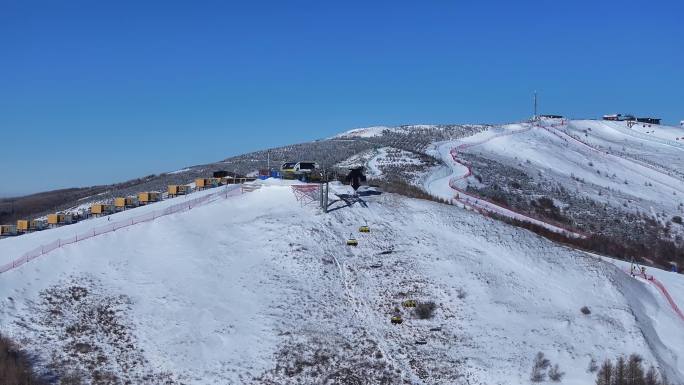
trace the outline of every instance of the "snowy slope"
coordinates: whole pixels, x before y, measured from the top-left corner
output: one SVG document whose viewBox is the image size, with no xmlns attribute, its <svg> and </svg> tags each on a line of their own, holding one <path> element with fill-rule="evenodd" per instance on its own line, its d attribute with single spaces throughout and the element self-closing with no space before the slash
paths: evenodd
<svg viewBox="0 0 684 385">
<path fill-rule="evenodd" d="M 423 129 L 436 128 L 436 125 L 407 125 L 403 126 L 398 126 L 394 127 L 384 126 L 375 126 L 353 129 L 337 135 L 334 138 L 369 138 L 381 136 L 386 132 L 397 133 L 409 133 L 417 129 Z"/>
<path fill-rule="evenodd" d="M 464 153 L 478 155 L 521 170 L 528 175 L 538 177 L 540 183 L 551 180 L 560 184 L 580 197 L 584 196 L 602 204 L 607 204 L 635 213 L 641 212 L 661 216 L 665 220 L 684 211 L 684 175 L 681 171 L 684 164 L 684 144 L 658 136 L 641 133 L 634 127 L 629 129 L 624 122 L 576 121 L 545 120 L 535 124 L 525 123 L 495 127 L 463 139 L 436 143 L 432 147 L 431 154 L 442 159 L 448 168 L 432 176 L 424 186 L 435 195 L 448 199 L 455 199 L 457 192 L 461 201 L 468 204 L 514 218 L 521 216 L 484 201 L 476 202 L 461 191 L 469 184 L 478 185 L 463 157 Z M 673 127 L 653 126 L 654 131 L 684 136 L 684 130 Z M 474 170 L 485 174 L 488 170 Z M 544 225 L 552 230 L 554 226 Z"/>
<path fill-rule="evenodd" d="M 135 217 L 142 216 L 154 212 L 161 212 L 168 207 L 182 203 L 192 201 L 202 197 L 215 194 L 219 191 L 231 192 L 241 187 L 238 185 L 228 185 L 217 189 L 210 189 L 199 191 L 189 194 L 124 211 L 101 217 L 95 217 L 73 224 L 52 229 L 46 231 L 34 232 L 11 238 L 0 239 L 0 265 L 10 262 L 21 254 L 30 250 L 42 244 L 46 244 L 60 238 L 66 238 L 87 232 L 98 227 L 105 226 L 113 222 L 125 221 Z M 87 204 L 85 208 L 89 209 L 91 204 Z"/>
<path fill-rule="evenodd" d="M 402 177 L 411 184 L 420 185 L 422 180 L 434 170 L 435 166 L 424 157 L 412 152 L 392 147 L 381 147 L 357 154 L 337 164 L 336 167 L 343 168 L 347 168 L 363 166 L 367 176 L 373 179 L 383 179 L 389 177 Z"/>
<path fill-rule="evenodd" d="M 226 199 L 66 246 L 0 276 L 0 331 L 22 341 L 46 363 L 52 355 L 83 365 L 97 359 L 97 367 L 137 383 L 158 383 L 170 379 L 191 384 L 242 383 L 323 383 L 327 381 L 374 383 L 456 384 L 460 383 L 515 384 L 527 382 L 533 357 L 540 350 L 566 373 L 564 384 L 591 384 L 593 376 L 585 371 L 591 356 L 599 360 L 636 352 L 662 369 L 671 379 L 684 380 L 684 342 L 679 319 L 648 284 L 632 278 L 613 264 L 554 244 L 532 234 L 455 207 L 386 194 L 365 197 L 368 207 L 335 205 L 328 215 L 296 202 L 289 187 L 271 183 L 257 191 Z M 422 321 L 400 305 L 405 298 L 438 303 L 434 318 Z M 20 237 L 0 241 L 1 254 L 29 246 Z M 667 276 L 675 298 L 684 296 L 681 276 Z M 396 308 L 405 317 L 402 325 L 389 324 Z M 350 232 L 361 244 L 352 250 L 344 245 Z M 356 234 L 357 226 L 368 222 L 371 234 Z M 589 306 L 591 315 L 582 315 L 580 307 Z"/>
</svg>

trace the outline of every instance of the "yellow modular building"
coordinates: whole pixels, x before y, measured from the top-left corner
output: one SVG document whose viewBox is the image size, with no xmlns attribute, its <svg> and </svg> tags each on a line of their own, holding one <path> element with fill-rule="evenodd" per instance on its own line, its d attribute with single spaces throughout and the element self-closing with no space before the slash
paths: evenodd
<svg viewBox="0 0 684 385">
<path fill-rule="evenodd" d="M 126 209 L 124 208 L 129 208 L 138 206 L 138 201 L 137 197 L 116 197 L 114 205 L 116 210 L 120 211 Z"/>
<path fill-rule="evenodd" d="M 91 206 L 91 214 L 94 215 L 106 215 L 112 213 L 112 207 L 111 205 L 101 204 L 94 204 L 92 205 Z"/>
<path fill-rule="evenodd" d="M 144 205 L 150 203 L 156 202 L 160 200 L 161 196 L 158 192 L 140 192 L 142 193 L 138 193 L 138 200 L 139 204 Z"/>
<path fill-rule="evenodd" d="M 196 188 L 199 190 L 207 188 L 217 187 L 221 182 L 221 178 L 197 178 L 195 181 Z"/>
<path fill-rule="evenodd" d="M 27 232 L 29 231 L 30 221 L 26 220 L 18 220 L 17 223 L 16 228 L 19 233 Z"/>
<path fill-rule="evenodd" d="M 50 226 L 57 226 L 62 225 L 71 224 L 75 221 L 73 221 L 73 216 L 70 214 L 57 213 L 55 214 L 49 214 L 47 217 L 47 224 Z"/>
<path fill-rule="evenodd" d="M 17 226 L 15 225 L 0 225 L 0 236 L 6 236 L 17 235 Z"/>
<path fill-rule="evenodd" d="M 116 210 L 121 210 L 125 209 L 126 205 L 126 198 L 124 197 L 117 197 L 116 199 L 115 197 L 114 205 Z"/>
<path fill-rule="evenodd" d="M 180 195 L 185 195 L 189 193 L 190 191 L 190 187 L 186 185 L 169 185 L 167 190 L 170 197 L 174 197 Z"/>
<path fill-rule="evenodd" d="M 17 233 L 24 233 L 32 231 L 37 231 L 42 230 L 46 227 L 46 223 L 44 221 L 34 220 L 18 220 L 17 222 L 16 229 Z"/>
</svg>

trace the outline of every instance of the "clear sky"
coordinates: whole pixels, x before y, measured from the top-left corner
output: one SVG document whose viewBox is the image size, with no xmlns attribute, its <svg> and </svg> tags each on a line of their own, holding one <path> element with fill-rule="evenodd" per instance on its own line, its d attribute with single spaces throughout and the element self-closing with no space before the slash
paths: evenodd
<svg viewBox="0 0 684 385">
<path fill-rule="evenodd" d="M 330 136 L 346 129 L 377 124 L 507 122 L 530 117 L 532 90 L 540 92 L 542 112 L 590 118 L 606 113 L 621 112 L 658 116 L 673 124 L 684 118 L 684 2 L 615 0 L 519 1 L 258 1 L 60 1 L 0 0 L 0 197 L 63 187 L 110 183 L 212 161 L 253 150 Z"/>
</svg>

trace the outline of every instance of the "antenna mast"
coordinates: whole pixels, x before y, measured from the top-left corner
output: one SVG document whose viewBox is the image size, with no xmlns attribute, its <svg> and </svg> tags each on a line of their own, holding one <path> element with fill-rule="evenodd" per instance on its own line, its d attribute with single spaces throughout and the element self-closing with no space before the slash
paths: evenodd
<svg viewBox="0 0 684 385">
<path fill-rule="evenodd" d="M 536 120 L 538 115 L 537 114 L 537 105 L 538 107 L 537 98 L 537 92 L 535 89 L 534 94 L 534 120 Z"/>
</svg>

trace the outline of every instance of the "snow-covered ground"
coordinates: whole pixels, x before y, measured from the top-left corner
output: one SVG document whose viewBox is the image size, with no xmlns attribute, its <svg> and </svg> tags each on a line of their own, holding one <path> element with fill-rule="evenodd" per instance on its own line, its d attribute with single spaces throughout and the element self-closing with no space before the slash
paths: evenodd
<svg viewBox="0 0 684 385">
<path fill-rule="evenodd" d="M 403 178 L 407 179 L 407 182 L 418 185 L 429 174 L 433 171 L 433 166 L 419 155 L 412 152 L 392 147 L 383 147 L 370 150 L 355 155 L 344 161 L 337 164 L 336 167 L 347 168 L 363 166 L 368 177 L 375 179 L 382 179 L 393 176 L 396 177 L 400 172 Z"/>
<path fill-rule="evenodd" d="M 60 238 L 68 238 L 79 234 L 86 233 L 90 230 L 116 222 L 123 221 L 150 213 L 154 211 L 160 212 L 170 206 L 189 201 L 208 195 L 214 194 L 220 191 L 231 191 L 235 189 L 239 189 L 241 185 L 228 185 L 215 189 L 208 189 L 191 193 L 193 194 L 184 195 L 139 207 L 100 217 L 93 217 L 74 224 L 62 226 L 57 228 L 36 232 L 26 234 L 14 237 L 0 239 L 0 265 L 10 262 L 24 253 L 40 245 L 49 243 Z M 90 209 L 90 204 L 88 204 L 86 209 Z"/>
<path fill-rule="evenodd" d="M 380 136 L 384 133 L 382 132 L 384 131 L 393 129 L 391 127 L 383 126 L 372 126 L 368 127 L 353 129 L 343 133 L 335 136 L 335 138 L 348 138 L 352 137 L 361 138 L 366 138 Z"/>
<path fill-rule="evenodd" d="M 187 172 L 191 170 L 190 168 L 182 168 L 184 169 L 175 170 L 177 171 L 168 172 L 168 174 L 178 174 Z"/>
<path fill-rule="evenodd" d="M 353 129 L 337 135 L 333 138 L 369 138 L 381 136 L 386 132 L 403 133 L 409 133 L 416 129 L 429 129 L 439 127 L 435 125 L 405 125 L 403 126 L 397 126 L 393 127 L 385 126 L 375 126 Z"/>
<path fill-rule="evenodd" d="M 597 202 L 613 205 L 636 213 L 663 214 L 663 218 L 681 215 L 684 209 L 684 175 L 681 171 L 684 166 L 684 144 L 668 137 L 684 137 L 684 130 L 676 127 L 654 126 L 650 128 L 661 135 L 639 133 L 636 127 L 628 128 L 625 122 L 543 120 L 537 124 L 524 123 L 495 127 L 463 139 L 435 143 L 431 149 L 431 155 L 441 158 L 447 166 L 447 171 L 443 170 L 427 180 L 425 188 L 432 193 L 445 199 L 453 199 L 458 195 L 461 201 L 482 209 L 519 219 L 520 214 L 509 212 L 493 203 L 480 200 L 476 202 L 462 191 L 468 184 L 478 185 L 470 170 L 460 156 L 464 153 L 475 154 L 520 169 L 532 176 L 540 176 L 558 182 L 570 191 L 575 191 L 578 196 L 585 196 Z"/>
<path fill-rule="evenodd" d="M 554 244 L 531 233 L 483 217 L 457 207 L 385 194 L 363 197 L 368 207 L 335 203 L 328 215 L 296 201 L 289 186 L 270 180 L 259 190 L 208 204 L 66 246 L 0 276 L 0 332 L 20 340 L 46 364 L 53 359 L 97 368 L 138 384 L 177 381 L 190 384 L 245 383 L 383 383 L 442 384 L 518 384 L 528 382 L 534 355 L 540 351 L 566 373 L 563 384 L 593 383 L 593 375 L 585 370 L 591 358 L 600 360 L 637 352 L 675 381 L 684 381 L 684 325 L 650 284 L 632 278 L 610 262 Z M 66 231 L 66 227 L 0 241 L 3 257 L 40 242 L 43 237 Z M 420 319 L 401 303 L 408 299 L 437 304 L 433 319 Z M 678 274 L 658 273 L 677 301 L 684 297 L 684 283 Z M 350 233 L 360 242 L 356 249 L 344 245 Z M 391 325 L 390 316 L 401 313 L 404 324 Z M 369 224 L 371 233 L 356 233 L 361 224 Z M 77 226 L 99 225 L 96 219 Z M 332 186 L 338 193 L 346 192 L 344 186 Z M 592 311 L 586 315 L 579 310 L 585 305 Z"/>
</svg>

